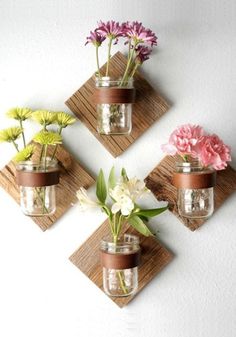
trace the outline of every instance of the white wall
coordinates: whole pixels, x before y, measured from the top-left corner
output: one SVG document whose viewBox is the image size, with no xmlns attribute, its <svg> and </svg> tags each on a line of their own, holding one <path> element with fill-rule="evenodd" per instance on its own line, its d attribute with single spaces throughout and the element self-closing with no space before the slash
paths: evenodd
<svg viewBox="0 0 236 337">
<path fill-rule="evenodd" d="M 89 132 L 79 123 L 66 132 L 66 142 L 72 151 L 94 175 L 102 165 L 107 172 L 113 163 L 117 166 L 125 165 L 129 173 L 144 177 L 162 158 L 160 144 L 166 141 L 171 130 L 181 123 L 190 122 L 202 124 L 209 132 L 217 132 L 232 148 L 235 159 L 236 151 L 235 129 L 236 39 L 236 0 L 165 0 L 133 1 L 85 0 L 37 0 L 0 0 L 0 117 L 1 129 L 10 123 L 4 116 L 5 110 L 17 105 L 68 111 L 63 102 L 95 71 L 94 52 L 92 46 L 84 46 L 85 38 L 98 20 L 139 20 L 156 32 L 159 38 L 159 44 L 155 56 L 142 68 L 150 82 L 165 95 L 172 104 L 171 110 L 125 153 L 115 160 Z M 69 256 L 100 224 L 105 217 L 97 211 L 81 214 L 75 206 L 49 231 L 43 234 L 30 219 L 22 215 L 20 209 L 4 191 L 0 188 L 0 322 L 0 336 L 49 337 L 107 336 L 120 337 L 157 337 L 231 337 L 236 335 L 236 280 L 235 209 L 236 195 L 232 196 L 218 212 L 199 230 L 193 233 L 186 229 L 170 212 L 152 221 L 158 227 L 160 240 L 175 253 L 175 259 L 132 303 L 122 310 L 117 307 L 68 261 Z M 8 146 L 0 145 L 0 167 L 4 165 L 14 152 Z M 150 197 L 149 206 L 157 205 L 154 197 Z M 105 50 L 100 59 L 105 62 Z"/>
</svg>

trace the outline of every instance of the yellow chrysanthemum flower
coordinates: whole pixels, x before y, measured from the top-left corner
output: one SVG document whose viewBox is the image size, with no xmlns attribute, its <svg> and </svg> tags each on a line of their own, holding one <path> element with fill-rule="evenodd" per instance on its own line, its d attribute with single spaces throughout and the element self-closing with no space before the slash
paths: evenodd
<svg viewBox="0 0 236 337">
<path fill-rule="evenodd" d="M 35 142 L 45 146 L 50 145 L 54 145 L 54 146 L 62 143 L 62 138 L 60 134 L 55 132 L 47 131 L 41 131 L 35 135 L 33 139 Z"/>
<path fill-rule="evenodd" d="M 0 142 L 13 142 L 17 139 L 19 138 L 23 131 L 23 129 L 19 127 L 11 127 L 6 129 L 0 130 Z"/>
<path fill-rule="evenodd" d="M 41 125 L 46 126 L 53 124 L 55 121 L 55 113 L 51 111 L 45 110 L 37 110 L 32 113 L 32 119 Z"/>
<path fill-rule="evenodd" d="M 30 160 L 34 152 L 35 148 L 35 146 L 33 145 L 29 145 L 25 147 L 22 151 L 18 152 L 16 156 L 13 159 L 14 162 L 17 163 L 24 161 Z"/>
<path fill-rule="evenodd" d="M 24 121 L 29 118 L 30 118 L 32 114 L 32 110 L 28 108 L 22 108 L 16 107 L 11 109 L 5 114 L 10 118 L 12 118 L 20 121 Z"/>
<path fill-rule="evenodd" d="M 69 114 L 64 112 L 55 112 L 55 124 L 57 124 L 60 128 L 64 128 L 76 122 L 76 119 Z"/>
</svg>

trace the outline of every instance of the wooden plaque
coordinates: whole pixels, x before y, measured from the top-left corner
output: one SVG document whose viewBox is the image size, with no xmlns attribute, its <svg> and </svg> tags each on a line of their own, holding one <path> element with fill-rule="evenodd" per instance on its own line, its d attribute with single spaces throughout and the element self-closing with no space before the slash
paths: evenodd
<svg viewBox="0 0 236 337">
<path fill-rule="evenodd" d="M 145 237 L 138 233 L 133 229 L 128 226 L 124 226 L 122 233 L 128 232 L 139 236 L 142 253 L 141 264 L 139 267 L 139 284 L 138 291 L 134 296 L 122 297 L 110 297 L 119 307 L 123 307 L 129 303 L 173 258 L 173 255 L 165 248 L 153 237 Z M 93 282 L 103 291 L 102 282 L 102 269 L 99 256 L 99 248 L 101 239 L 109 234 L 109 225 L 107 219 L 81 246 L 70 258 L 70 261 L 77 267 Z"/>
<path fill-rule="evenodd" d="M 171 211 L 183 222 L 183 224 L 193 231 L 200 227 L 207 219 L 191 219 L 185 218 L 180 216 L 177 209 L 177 190 L 172 184 L 172 176 L 175 169 L 176 157 L 166 156 L 154 169 L 145 179 L 146 185 L 153 193 L 159 201 L 165 200 L 169 202 L 169 206 Z M 217 173 L 216 185 L 214 189 L 215 199 L 215 212 L 232 193 L 236 191 L 236 171 L 229 165 L 225 170 L 219 171 Z"/>
<path fill-rule="evenodd" d="M 93 99 L 95 86 L 95 79 L 93 75 L 79 90 L 77 90 L 65 103 L 70 109 L 88 128 L 94 135 L 107 149 L 115 158 L 122 153 L 156 121 L 169 109 L 169 105 L 167 103 L 152 87 L 138 71 L 134 78 L 134 85 L 136 89 L 136 102 L 133 106 L 133 116 L 132 120 L 133 128 L 131 134 L 128 136 L 109 136 L 99 135 L 96 128 L 97 127 L 96 106 Z M 114 78 L 119 78 L 124 71 L 127 61 L 124 55 L 118 52 L 110 59 L 110 76 Z M 106 64 L 101 67 L 101 74 L 105 75 Z"/>
<path fill-rule="evenodd" d="M 86 171 L 81 164 L 76 161 L 72 156 L 63 146 L 59 146 L 57 152 L 57 158 L 59 163 L 60 169 L 60 182 L 56 188 L 56 195 L 57 207 L 56 211 L 53 215 L 49 216 L 39 217 L 31 217 L 34 222 L 44 231 L 50 227 L 71 207 L 73 203 L 77 202 L 76 191 L 81 187 L 87 188 L 91 186 L 95 181 L 93 177 L 88 173 Z M 15 180 L 15 175 L 16 171 L 15 166 L 13 162 L 9 162 L 0 172 L 0 186 L 4 188 L 13 198 L 19 205 L 19 188 Z M 34 157 L 35 159 L 39 157 L 39 145 L 34 144 L 38 150 Z M 51 148 L 51 153 L 53 150 Z"/>
</svg>

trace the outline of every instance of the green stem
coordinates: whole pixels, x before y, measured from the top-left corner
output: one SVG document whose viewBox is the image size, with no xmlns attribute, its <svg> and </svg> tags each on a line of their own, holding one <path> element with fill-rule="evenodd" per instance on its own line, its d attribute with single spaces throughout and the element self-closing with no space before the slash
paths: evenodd
<svg viewBox="0 0 236 337">
<path fill-rule="evenodd" d="M 106 75 L 104 76 L 108 76 L 109 70 L 109 66 L 111 54 L 112 39 L 111 37 L 110 37 L 108 45 L 108 58 L 106 68 Z"/>
<path fill-rule="evenodd" d="M 45 146 L 43 144 L 42 146 L 40 154 L 39 163 L 40 165 L 43 159 L 43 155 L 45 150 Z M 46 126 L 44 123 L 43 127 L 43 131 L 47 131 Z"/>
<path fill-rule="evenodd" d="M 139 66 L 139 63 L 136 63 L 130 75 L 131 79 L 133 77 L 136 71 Z"/>
<path fill-rule="evenodd" d="M 47 149 L 48 145 L 45 145 L 44 150 L 44 169 L 46 172 L 47 164 L 47 160 L 46 162 L 47 154 Z M 42 187 L 43 189 L 43 195 L 42 199 L 43 205 L 43 212 L 44 214 L 44 209 L 46 208 L 45 204 L 46 190 L 46 186 Z"/>
<path fill-rule="evenodd" d="M 128 291 L 126 285 L 125 286 L 124 276 L 122 276 L 122 272 L 121 271 L 117 271 L 117 274 L 119 278 L 120 284 L 121 287 L 125 295 L 126 293 L 127 295 Z"/>
<path fill-rule="evenodd" d="M 124 216 L 120 215 L 117 228 L 116 231 L 116 235 L 118 239 L 121 230 L 123 217 Z"/>
<path fill-rule="evenodd" d="M 54 149 L 51 159 L 52 160 L 53 160 L 56 154 L 58 148 L 58 144 L 57 144 Z M 58 131 L 59 134 L 61 135 L 63 127 L 61 125 Z"/>
<path fill-rule="evenodd" d="M 130 64 L 129 71 L 129 72 L 126 77 L 129 76 L 127 77 L 131 76 L 128 74 L 130 73 L 134 70 L 133 69 L 135 63 L 135 59 L 133 59 Z"/>
<path fill-rule="evenodd" d="M 114 239 L 114 233 L 112 221 L 109 217 L 109 221 L 110 229 L 113 237 Z"/>
<path fill-rule="evenodd" d="M 128 60 L 130 58 L 131 46 L 131 39 L 129 40 L 128 49 Z"/>
<path fill-rule="evenodd" d="M 134 45 L 131 54 L 130 52 L 130 57 L 129 57 L 125 71 L 122 79 L 121 82 L 120 86 L 122 86 L 125 81 L 128 74 L 131 62 L 133 60 L 133 56 L 134 54 L 136 45 Z"/>
<path fill-rule="evenodd" d="M 113 216 L 113 237 L 116 236 L 116 212 Z"/>
<path fill-rule="evenodd" d="M 184 162 L 188 162 L 188 155 L 183 155 L 182 157 Z"/>
<path fill-rule="evenodd" d="M 35 187 L 35 190 L 40 201 L 41 201 L 43 209 L 43 213 L 44 215 L 44 211 L 45 209 L 46 213 L 50 213 L 49 212 L 45 204 L 45 187 L 43 187 L 44 189 L 43 193 L 44 192 L 43 196 L 42 198 L 40 194 L 41 188 L 40 186 L 39 190 L 40 190 L 39 192 L 37 187 Z"/>
<path fill-rule="evenodd" d="M 24 132 L 22 120 L 19 121 L 20 125 L 20 126 L 22 130 L 22 136 L 24 148 L 26 147 L 25 135 Z"/>
<path fill-rule="evenodd" d="M 48 145 L 45 145 L 44 148 L 44 155 L 43 153 L 44 161 L 44 169 L 46 172 L 47 164 L 47 160 L 46 162 L 47 156 L 47 151 Z"/>
<path fill-rule="evenodd" d="M 40 188 L 35 187 L 35 190 L 39 199 L 42 204 L 42 208 L 44 209 L 42 211 L 43 215 L 45 210 L 47 214 L 48 212 L 49 214 L 49 212 L 45 204 L 45 196 L 46 190 L 45 192 L 45 187 L 39 187 Z M 45 152 L 45 147 L 46 146 L 42 145 L 40 156 L 39 163 L 39 165 L 41 165 L 43 157 L 43 155 Z M 43 196 L 41 197 L 40 193 L 42 189 L 43 188 Z M 40 171 L 40 166 L 39 169 Z"/>
<path fill-rule="evenodd" d="M 116 246 L 118 239 L 116 235 L 115 233 L 113 236 L 113 242 Z"/>
<path fill-rule="evenodd" d="M 39 160 L 39 164 L 41 164 L 43 156 L 44 150 L 44 145 L 42 145 L 40 156 Z"/>
<path fill-rule="evenodd" d="M 12 141 L 13 144 L 17 152 L 19 152 L 18 146 L 15 141 Z"/>
<path fill-rule="evenodd" d="M 101 77 L 99 62 L 98 48 L 99 48 L 97 44 L 96 47 L 96 56 L 97 68 L 97 72 L 100 79 Z"/>
<path fill-rule="evenodd" d="M 116 223 L 117 223 L 116 218 L 116 214 L 114 214 L 113 217 L 113 232 L 112 230 L 113 236 L 113 241 L 116 246 L 118 239 L 121 228 L 121 224 L 123 219 L 123 216 L 120 214 L 118 222 L 118 226 Z M 124 272 L 119 270 L 116 273 L 119 279 L 120 286 L 124 294 L 127 294 L 128 292 L 125 282 L 124 277 Z M 116 252 L 116 249 L 115 250 Z"/>
</svg>

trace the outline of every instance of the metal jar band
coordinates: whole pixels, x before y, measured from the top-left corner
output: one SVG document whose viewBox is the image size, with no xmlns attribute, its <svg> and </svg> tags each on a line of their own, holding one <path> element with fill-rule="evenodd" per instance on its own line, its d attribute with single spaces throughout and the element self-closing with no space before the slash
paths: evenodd
<svg viewBox="0 0 236 337">
<path fill-rule="evenodd" d="M 200 189 L 214 187 L 216 183 L 216 172 L 214 171 L 206 171 L 204 172 L 199 172 L 183 173 L 175 172 L 173 176 L 173 184 L 176 188 L 191 189 Z"/>
<path fill-rule="evenodd" d="M 129 103 L 134 103 L 135 101 L 135 89 L 133 88 L 119 88 L 115 87 L 113 88 L 95 88 L 93 99 L 96 104 L 100 104 Z"/>
<path fill-rule="evenodd" d="M 120 270 L 133 268 L 138 266 L 140 264 L 141 256 L 141 251 L 140 249 L 134 252 L 125 254 L 123 253 L 109 253 L 102 250 L 100 250 L 100 254 L 101 262 L 102 266 L 108 269 L 116 269 Z"/>
<path fill-rule="evenodd" d="M 29 171 L 19 170 L 16 171 L 16 181 L 19 186 L 33 187 L 37 187 L 50 186 L 55 185 L 59 183 L 59 170 L 57 169 L 46 172 Z"/>
</svg>

